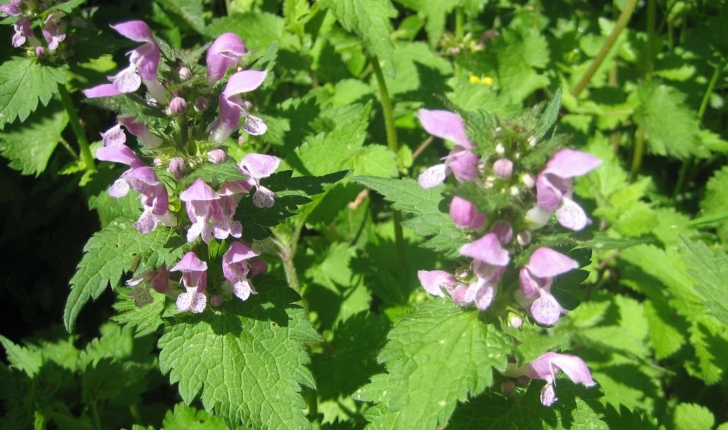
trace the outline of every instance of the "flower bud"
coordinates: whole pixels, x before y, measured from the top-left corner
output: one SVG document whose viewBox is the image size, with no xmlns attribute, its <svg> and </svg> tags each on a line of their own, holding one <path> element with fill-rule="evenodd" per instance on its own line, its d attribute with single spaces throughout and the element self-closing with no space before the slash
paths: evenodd
<svg viewBox="0 0 728 430">
<path fill-rule="evenodd" d="M 496 161 L 493 166 L 493 170 L 496 176 L 502 179 L 506 179 L 510 177 L 512 173 L 513 167 L 513 162 L 505 158 L 503 158 Z"/>
<path fill-rule="evenodd" d="M 210 104 L 210 100 L 206 98 L 201 96 L 196 99 L 194 104 L 194 108 L 196 112 L 202 112 L 209 108 Z"/>
<path fill-rule="evenodd" d="M 522 181 L 526 186 L 529 189 L 534 187 L 536 181 L 533 175 L 527 173 L 522 176 Z"/>
<path fill-rule="evenodd" d="M 39 46 L 35 47 L 35 54 L 37 58 L 42 58 L 46 56 L 46 49 L 42 46 Z"/>
<path fill-rule="evenodd" d="M 491 232 L 495 233 L 500 243 L 504 245 L 508 243 L 512 240 L 513 234 L 513 230 L 510 224 L 506 221 L 502 220 L 497 220 L 491 228 Z"/>
<path fill-rule="evenodd" d="M 185 160 L 181 157 L 174 157 L 170 162 L 168 167 L 168 171 L 173 174 L 178 181 L 184 175 L 185 167 Z"/>
<path fill-rule="evenodd" d="M 216 149 L 208 152 L 208 159 L 210 163 L 216 164 L 220 164 L 227 160 L 227 156 L 224 150 L 220 149 Z"/>
<path fill-rule="evenodd" d="M 187 67 L 183 67 L 179 69 L 179 78 L 182 80 L 186 80 L 190 78 L 191 76 L 191 72 Z"/>
<path fill-rule="evenodd" d="M 153 165 L 157 167 L 161 166 L 162 164 L 162 160 L 160 158 L 156 157 L 153 160 Z"/>
<path fill-rule="evenodd" d="M 517 243 L 522 246 L 525 246 L 531 243 L 531 234 L 530 232 L 526 230 L 521 232 L 517 234 Z"/>
<path fill-rule="evenodd" d="M 515 394 L 516 390 L 515 382 L 511 381 L 506 381 L 501 384 L 501 390 L 502 394 L 506 397 L 509 397 Z"/>
<path fill-rule="evenodd" d="M 529 146 L 533 148 L 534 147 L 536 146 L 538 142 L 535 136 L 532 136 L 528 138 L 528 142 Z"/>
<path fill-rule="evenodd" d="M 521 327 L 523 323 L 523 319 L 517 315 L 513 314 L 510 314 L 508 318 L 508 326 L 512 328 L 518 329 L 521 328 Z"/>
<path fill-rule="evenodd" d="M 519 195 L 520 195 L 520 191 L 517 186 L 512 186 L 510 189 L 510 194 L 515 197 Z"/>
<path fill-rule="evenodd" d="M 477 207 L 466 199 L 455 196 L 450 205 L 449 213 L 458 228 L 469 228 L 476 229 L 482 226 L 485 221 L 485 215 L 477 211 Z"/>
<path fill-rule="evenodd" d="M 495 150 L 497 154 L 502 155 L 505 153 L 505 148 L 503 144 L 502 143 L 498 143 L 496 146 Z"/>
<path fill-rule="evenodd" d="M 169 107 L 172 114 L 176 114 L 178 115 L 186 112 L 187 108 L 187 104 L 185 100 L 181 97 L 174 97 L 171 101 Z"/>
<path fill-rule="evenodd" d="M 222 295 L 212 295 L 211 300 L 211 305 L 216 307 L 222 305 L 223 301 L 223 299 Z"/>
</svg>

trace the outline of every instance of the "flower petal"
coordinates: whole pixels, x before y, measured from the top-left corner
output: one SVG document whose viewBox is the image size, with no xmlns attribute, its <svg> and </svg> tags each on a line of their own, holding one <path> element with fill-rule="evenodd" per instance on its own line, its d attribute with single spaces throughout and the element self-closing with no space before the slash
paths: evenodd
<svg viewBox="0 0 728 430">
<path fill-rule="evenodd" d="M 530 308 L 531 313 L 533 316 L 534 320 L 540 324 L 548 326 L 552 326 L 557 322 L 561 315 L 563 309 L 552 295 L 544 290 L 541 290 L 541 296 L 533 302 Z"/>
<path fill-rule="evenodd" d="M 113 84 L 103 84 L 87 89 L 83 91 L 84 95 L 88 98 L 109 97 L 116 96 L 121 94 L 116 88 Z"/>
<path fill-rule="evenodd" d="M 452 170 L 445 164 L 440 164 L 431 167 L 426 170 L 418 176 L 418 182 L 421 187 L 427 189 L 435 187 L 443 183 L 448 175 Z"/>
<path fill-rule="evenodd" d="M 239 72 L 232 75 L 228 81 L 222 95 L 227 98 L 233 95 L 250 92 L 256 89 L 264 82 L 267 75 L 266 71 L 247 70 Z"/>
<path fill-rule="evenodd" d="M 274 205 L 275 199 L 276 194 L 272 191 L 262 186 L 258 186 L 254 194 L 252 199 L 255 206 L 262 208 L 263 207 L 271 207 Z"/>
<path fill-rule="evenodd" d="M 422 287 L 429 293 L 435 296 L 444 297 L 444 294 L 442 288 L 450 289 L 456 286 L 458 283 L 455 277 L 445 271 L 437 270 L 431 271 L 419 270 L 417 274 Z"/>
<path fill-rule="evenodd" d="M 230 68 L 236 67 L 239 63 L 242 56 L 248 51 L 240 37 L 233 33 L 224 33 L 217 38 L 210 47 L 207 52 L 206 61 L 208 80 L 208 84 L 212 84 L 220 80 Z"/>
<path fill-rule="evenodd" d="M 137 42 L 145 42 L 155 44 L 155 42 L 150 27 L 145 22 L 137 20 L 133 20 L 131 21 L 123 22 L 116 25 L 112 25 L 111 27 L 123 36 Z"/>
<path fill-rule="evenodd" d="M 210 201 L 219 199 L 220 197 L 210 186 L 200 179 L 196 179 L 193 184 L 180 194 L 179 199 L 186 202 L 191 201 Z"/>
<path fill-rule="evenodd" d="M 529 262 L 526 267 L 535 277 L 542 278 L 553 277 L 577 268 L 580 266 L 577 262 L 565 255 L 546 247 L 543 247 L 536 250 L 531 256 Z"/>
<path fill-rule="evenodd" d="M 203 261 L 198 258 L 194 252 L 191 251 L 186 253 L 183 257 L 170 271 L 181 271 L 186 272 L 188 271 L 203 272 L 207 270 L 207 264 Z"/>
<path fill-rule="evenodd" d="M 557 151 L 551 158 L 547 164 L 543 174 L 553 174 L 562 178 L 571 178 L 584 175 L 602 164 L 602 160 L 590 154 L 572 149 L 567 148 Z"/>
<path fill-rule="evenodd" d="M 500 241 L 495 233 L 489 233 L 481 238 L 469 244 L 464 245 L 458 250 L 461 254 L 487 263 L 492 265 L 501 266 L 506 266 L 510 260 L 507 250 L 502 247 Z"/>
<path fill-rule="evenodd" d="M 475 147 L 469 140 L 465 133 L 466 128 L 460 116 L 452 112 L 443 110 L 434 110 L 420 109 L 418 112 L 418 117 L 424 128 L 429 134 L 454 142 L 467 149 Z"/>
<path fill-rule="evenodd" d="M 579 205 L 569 198 L 564 198 L 562 206 L 556 211 L 556 216 L 560 225 L 574 231 L 581 231 L 589 222 L 585 212 Z"/>
<path fill-rule="evenodd" d="M 467 200 L 457 196 L 455 196 L 450 204 L 449 213 L 457 227 L 464 228 L 478 229 L 485 223 L 485 214 L 478 212 L 476 206 Z"/>
<path fill-rule="evenodd" d="M 244 131 L 251 135 L 257 136 L 265 134 L 267 131 L 267 125 L 261 118 L 248 114 L 247 114 L 242 126 L 241 127 Z"/>
<path fill-rule="evenodd" d="M 238 165 L 243 172 L 253 178 L 258 179 L 268 177 L 278 169 L 281 160 L 277 157 L 264 154 L 251 153 L 246 155 Z"/>
</svg>

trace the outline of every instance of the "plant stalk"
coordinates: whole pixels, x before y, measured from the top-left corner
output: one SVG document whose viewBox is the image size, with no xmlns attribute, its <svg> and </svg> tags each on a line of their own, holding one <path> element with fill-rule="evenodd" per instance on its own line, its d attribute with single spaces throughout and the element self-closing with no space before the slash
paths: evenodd
<svg viewBox="0 0 728 430">
<path fill-rule="evenodd" d="M 656 0 L 648 0 L 647 7 L 647 33 L 648 37 L 647 46 L 647 52 L 646 77 L 649 78 L 654 70 L 654 65 L 656 58 L 656 17 Z"/>
<path fill-rule="evenodd" d="M 603 45 L 595 58 L 585 73 L 573 89 L 571 94 L 576 98 L 582 92 L 598 69 L 614 45 L 617 39 L 628 23 L 634 11 L 638 0 L 628 0 L 621 13 L 614 28 Z"/>
<path fill-rule="evenodd" d="M 81 125 L 80 120 L 70 95 L 64 84 L 58 86 L 60 98 L 65 109 L 69 117 L 69 122 L 77 139 L 80 151 L 80 158 L 84 166 L 86 171 L 96 171 L 96 169 L 93 157 L 91 153 L 90 147 L 84 131 Z"/>
<path fill-rule="evenodd" d="M 396 156 L 398 152 L 398 146 L 397 137 L 392 106 L 381 67 L 376 56 L 370 56 L 370 64 L 372 65 L 380 92 L 380 96 L 386 131 L 388 147 Z M 402 216 L 400 211 L 394 209 L 393 216 L 395 237 L 399 266 L 403 273 L 406 266 L 405 247 L 402 226 Z"/>
<path fill-rule="evenodd" d="M 638 173 L 640 169 L 644 151 L 645 141 L 645 134 L 643 126 L 639 125 L 636 132 L 635 146 L 632 160 L 632 164 L 630 172 L 630 182 L 634 182 Z"/>
</svg>

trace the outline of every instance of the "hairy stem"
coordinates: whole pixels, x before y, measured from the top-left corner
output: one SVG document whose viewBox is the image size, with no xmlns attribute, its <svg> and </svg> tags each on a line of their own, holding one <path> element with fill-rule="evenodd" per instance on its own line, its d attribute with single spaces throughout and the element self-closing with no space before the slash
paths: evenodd
<svg viewBox="0 0 728 430">
<path fill-rule="evenodd" d="M 628 23 L 634 11 L 637 0 L 628 0 L 623 9 L 614 28 L 607 38 L 604 44 L 583 76 L 572 90 L 572 94 L 575 98 L 582 92 L 607 56 L 617 39 Z"/>
<path fill-rule="evenodd" d="M 633 155 L 632 164 L 630 172 L 630 182 L 634 182 L 641 166 L 644 150 L 645 141 L 645 137 L 644 128 L 640 125 L 637 130 L 636 135 L 634 151 Z"/>
<path fill-rule="evenodd" d="M 80 120 L 70 95 L 65 85 L 59 85 L 58 87 L 61 100 L 64 107 L 69 117 L 69 123 L 70 123 L 78 143 L 80 151 L 80 157 L 87 171 L 95 171 L 96 169 L 93 157 L 91 153 L 90 147 L 84 131 L 81 125 Z"/>
<path fill-rule="evenodd" d="M 380 92 L 380 96 L 386 131 L 388 146 L 390 150 L 396 155 L 398 151 L 397 133 L 395 128 L 393 111 L 385 80 L 377 57 L 373 55 L 370 59 L 370 64 L 372 65 Z M 406 265 L 405 248 L 402 226 L 402 217 L 400 211 L 394 210 L 393 219 L 394 223 L 395 239 L 400 270 L 404 270 Z"/>
<path fill-rule="evenodd" d="M 654 64 L 657 54 L 656 43 L 657 39 L 656 32 L 656 0 L 648 0 L 647 9 L 647 33 L 648 37 L 647 46 L 647 59 L 645 76 L 649 77 L 654 69 Z"/>
</svg>

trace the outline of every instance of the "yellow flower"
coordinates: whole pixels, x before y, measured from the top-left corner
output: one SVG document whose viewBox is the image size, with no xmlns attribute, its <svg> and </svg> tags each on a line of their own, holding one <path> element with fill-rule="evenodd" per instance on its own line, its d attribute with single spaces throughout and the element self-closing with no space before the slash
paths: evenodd
<svg viewBox="0 0 728 430">
<path fill-rule="evenodd" d="M 490 77 L 483 77 L 481 78 L 474 75 L 469 76 L 469 81 L 471 84 L 475 84 L 479 83 L 491 86 L 493 85 L 493 79 Z"/>
</svg>

